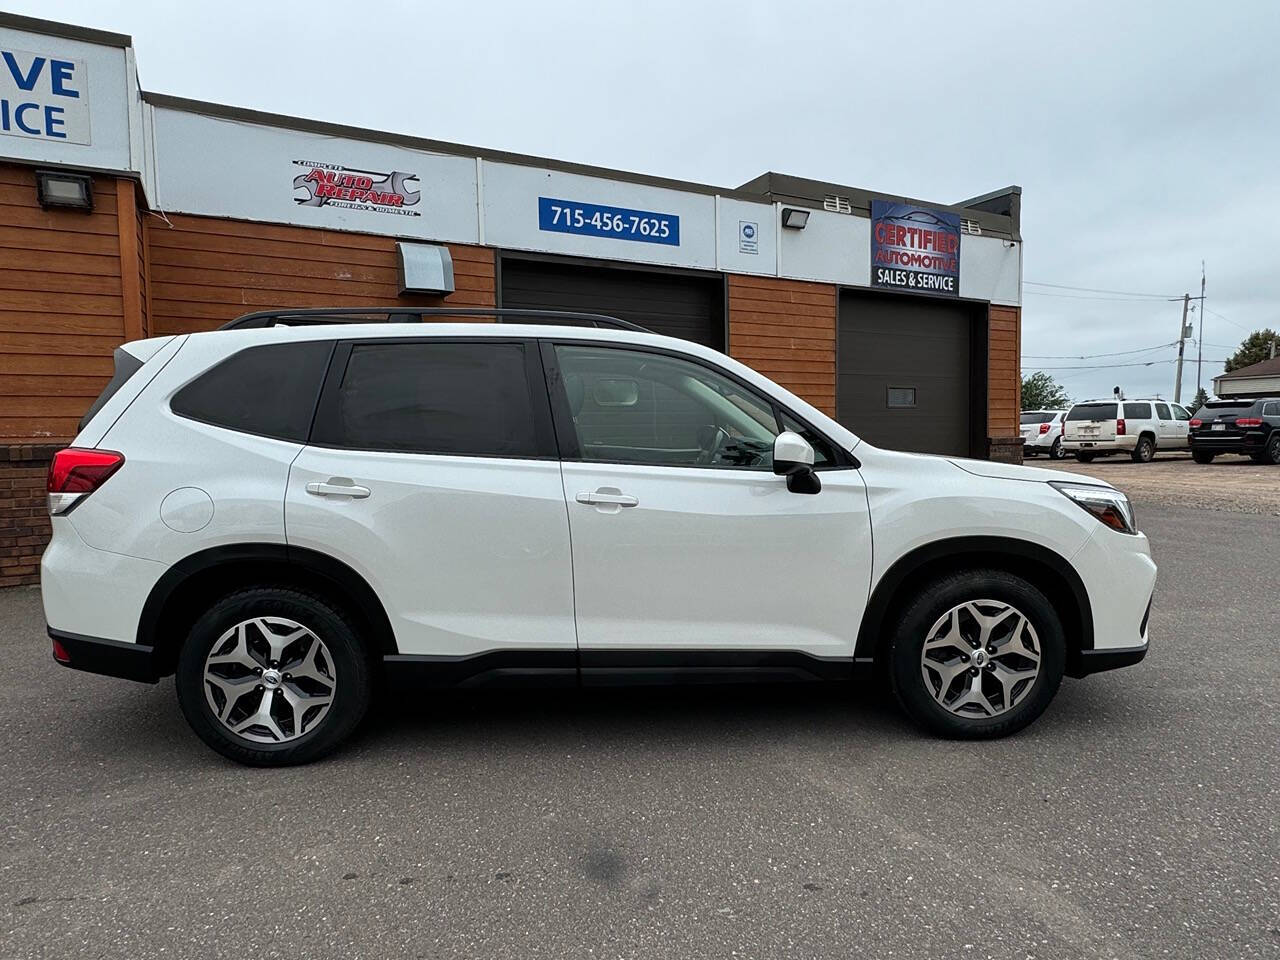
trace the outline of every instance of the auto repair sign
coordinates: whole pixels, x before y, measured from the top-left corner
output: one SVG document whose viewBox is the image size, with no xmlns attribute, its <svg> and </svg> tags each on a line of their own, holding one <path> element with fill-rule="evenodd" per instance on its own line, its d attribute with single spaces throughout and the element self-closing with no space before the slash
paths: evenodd
<svg viewBox="0 0 1280 960">
<path fill-rule="evenodd" d="M 961 225 L 959 215 L 914 205 L 873 199 L 872 212 L 871 273 L 873 287 L 948 296 L 958 296 Z"/>
<path fill-rule="evenodd" d="M 419 179 L 416 174 L 403 171 L 372 171 L 355 169 L 336 164 L 294 159 L 293 166 L 305 168 L 306 172 L 297 174 L 293 180 L 295 203 L 303 206 L 322 207 L 326 206 L 416 217 L 422 214 L 413 208 L 420 202 Z"/>
</svg>

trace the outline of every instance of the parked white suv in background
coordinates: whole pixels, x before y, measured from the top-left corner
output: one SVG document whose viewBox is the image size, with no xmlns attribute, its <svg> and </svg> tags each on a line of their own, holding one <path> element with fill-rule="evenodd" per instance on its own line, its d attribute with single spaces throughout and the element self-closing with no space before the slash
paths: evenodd
<svg viewBox="0 0 1280 960">
<path fill-rule="evenodd" d="M 1113 399 L 1078 402 L 1067 412 L 1064 423 L 1062 448 L 1082 462 L 1091 462 L 1095 457 L 1127 452 L 1135 462 L 1149 462 L 1158 449 L 1189 450 L 1189 429 L 1190 413 L 1179 404 L 1156 398 L 1133 399 Z"/>
<path fill-rule="evenodd" d="M 332 749 L 354 729 L 383 683 L 420 687 L 523 682 L 566 686 L 701 680 L 840 678 L 879 661 L 906 712 L 931 730 L 954 737 L 996 737 L 1021 728 L 1044 711 L 1064 675 L 1078 676 L 1142 660 L 1156 569 L 1127 497 L 1103 482 L 1030 468 L 877 449 L 748 367 L 701 345 L 627 329 L 534 324 L 332 323 L 312 314 L 252 315 L 218 331 L 132 342 L 117 352 L 117 375 L 69 448 L 55 455 L 48 484 L 53 536 L 41 563 L 44 606 L 56 660 L 71 667 L 149 682 L 174 673 L 181 708 L 197 734 L 218 752 L 250 764 L 306 762 Z"/>
<path fill-rule="evenodd" d="M 1061 443 L 1065 410 L 1037 410 L 1035 411 L 1023 411 L 1020 416 L 1021 431 L 1024 441 L 1023 452 L 1029 455 L 1047 454 L 1051 459 L 1057 460 L 1066 457 Z"/>
</svg>

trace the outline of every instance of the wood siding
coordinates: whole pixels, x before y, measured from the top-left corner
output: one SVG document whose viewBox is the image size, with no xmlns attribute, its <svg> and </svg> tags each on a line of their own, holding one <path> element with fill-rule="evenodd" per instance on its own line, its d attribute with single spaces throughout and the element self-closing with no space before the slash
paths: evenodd
<svg viewBox="0 0 1280 960">
<path fill-rule="evenodd" d="M 494 306 L 495 254 L 490 248 L 449 244 L 453 260 L 456 292 L 448 297 L 399 296 L 394 238 L 316 229 L 170 214 L 168 223 L 157 217 L 147 217 L 147 242 L 149 249 L 151 322 L 153 335 L 206 331 L 247 312 L 284 307 L 358 306 Z"/>
<path fill-rule="evenodd" d="M 831 416 L 835 416 L 837 291 L 834 285 L 772 278 L 728 275 L 728 286 L 730 355 L 769 377 Z"/>
<path fill-rule="evenodd" d="M 107 382 L 112 372 L 111 353 L 124 337 L 124 294 L 120 222 L 117 215 L 117 182 L 114 178 L 94 177 L 94 211 L 44 210 L 38 204 L 34 172 L 28 168 L 0 164 L 0 443 L 65 442 L 75 435 L 78 419 Z M 137 222 L 131 196 L 120 215 Z M 128 270 L 137 277 L 136 251 L 128 252 Z"/>
<path fill-rule="evenodd" d="M 1019 423 L 1020 401 L 1020 310 L 1015 307 L 990 306 L 989 310 L 988 363 L 988 436 L 993 439 L 1018 437 L 1020 431 Z"/>
</svg>

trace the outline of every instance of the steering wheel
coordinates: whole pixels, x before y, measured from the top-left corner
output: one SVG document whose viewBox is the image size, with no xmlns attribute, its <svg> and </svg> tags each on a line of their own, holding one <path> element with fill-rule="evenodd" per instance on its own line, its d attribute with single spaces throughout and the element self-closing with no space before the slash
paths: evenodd
<svg viewBox="0 0 1280 960">
<path fill-rule="evenodd" d="M 730 437 L 727 431 L 717 425 L 706 425 L 699 430 L 700 451 L 696 460 L 697 465 L 708 465 L 713 464 L 723 445 Z"/>
</svg>

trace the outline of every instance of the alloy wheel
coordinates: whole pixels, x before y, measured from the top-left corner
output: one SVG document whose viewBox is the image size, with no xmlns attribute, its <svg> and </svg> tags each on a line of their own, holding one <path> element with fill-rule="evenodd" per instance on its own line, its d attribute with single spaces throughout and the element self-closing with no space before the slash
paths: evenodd
<svg viewBox="0 0 1280 960">
<path fill-rule="evenodd" d="M 1022 702 L 1034 687 L 1041 668 L 1041 645 L 1034 627 L 1025 615 L 1009 603 L 986 599 L 965 602 L 954 607 L 939 617 L 928 632 L 921 654 L 921 673 L 926 688 L 938 704 L 951 713 L 968 718 L 983 718 L 1004 714 Z"/>
<path fill-rule="evenodd" d="M 281 743 L 291 741 L 315 730 L 329 713 L 338 681 L 333 658 L 323 640 L 303 624 L 283 617 L 258 617 L 235 624 L 221 635 L 205 660 L 203 676 L 206 700 L 214 716 L 235 736 L 257 743 Z"/>
</svg>

